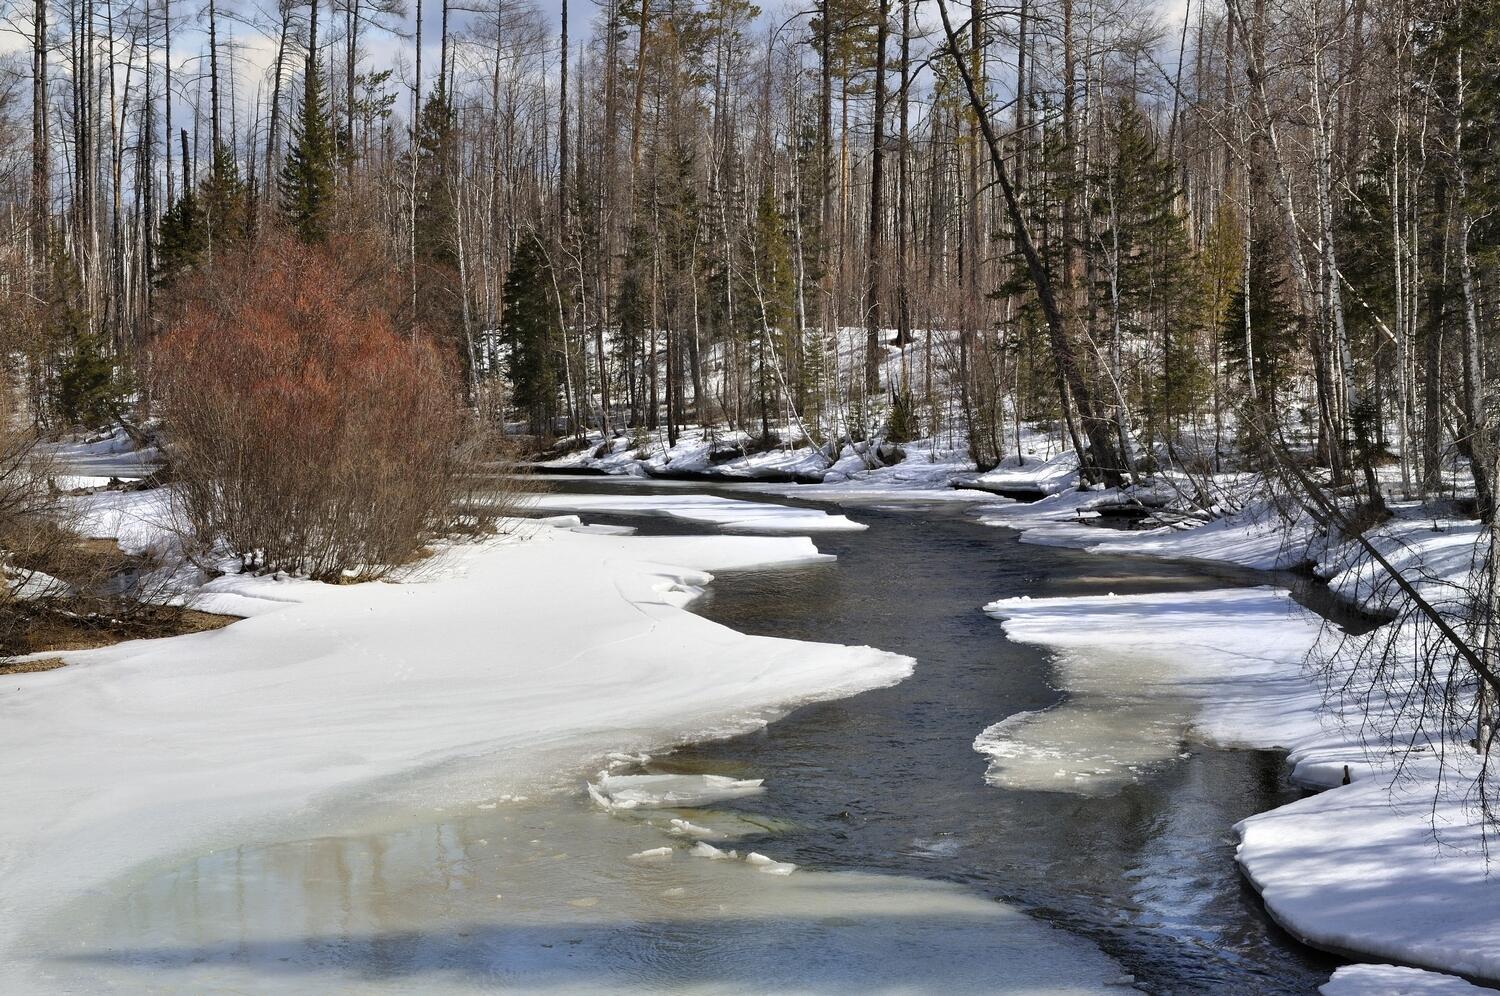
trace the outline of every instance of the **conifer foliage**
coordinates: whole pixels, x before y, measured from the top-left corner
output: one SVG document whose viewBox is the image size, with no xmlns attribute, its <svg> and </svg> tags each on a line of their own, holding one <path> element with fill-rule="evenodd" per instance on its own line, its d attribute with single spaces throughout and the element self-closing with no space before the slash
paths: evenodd
<svg viewBox="0 0 1500 996">
<path fill-rule="evenodd" d="M 558 327 L 556 305 L 551 284 L 551 269 L 538 237 L 529 233 L 521 238 L 505 281 L 504 294 L 504 315 L 500 331 L 501 344 L 506 351 L 506 368 L 513 392 L 512 400 L 515 407 L 526 414 L 532 435 L 549 436 L 555 416 L 558 384 L 555 342 Z"/>
<path fill-rule="evenodd" d="M 337 152 L 333 128 L 327 116 L 324 81 L 317 57 L 316 32 L 318 6 L 316 0 L 310 6 L 310 41 L 304 68 L 303 89 L 299 113 L 292 129 L 292 143 L 280 173 L 281 205 L 285 222 L 306 242 L 319 242 L 327 237 L 331 218 Z"/>
</svg>

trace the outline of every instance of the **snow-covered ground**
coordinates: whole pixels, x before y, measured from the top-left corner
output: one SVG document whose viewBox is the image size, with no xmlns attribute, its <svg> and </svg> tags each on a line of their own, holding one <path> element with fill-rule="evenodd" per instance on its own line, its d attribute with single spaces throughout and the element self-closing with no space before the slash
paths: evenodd
<svg viewBox="0 0 1500 996">
<path fill-rule="evenodd" d="M 1411 681 L 1376 686 L 1357 669 L 1364 653 L 1388 643 L 1416 676 L 1416 634 L 1386 626 L 1363 638 L 1339 632 L 1293 604 L 1285 591 L 1263 588 L 1174 594 L 1006 600 L 988 606 L 1012 638 L 1052 647 L 1068 699 L 1051 711 L 1012 717 L 979 735 L 975 748 L 992 757 L 991 780 L 1001 784 L 1085 792 L 1110 791 L 1168 757 L 1187 730 L 1210 743 L 1287 749 L 1293 781 L 1327 791 L 1240 823 L 1237 859 L 1279 923 L 1308 943 L 1355 957 L 1389 960 L 1500 983 L 1500 882 L 1492 879 L 1464 760 L 1472 756 L 1466 746 L 1417 729 L 1403 694 L 1414 689 Z M 1102 535 L 1096 527 L 1060 524 L 1046 507 L 1099 500 L 1096 494 L 1074 492 L 1031 505 L 988 511 L 987 521 L 1038 531 L 1038 538 L 1099 553 L 1181 557 L 1271 568 L 1321 553 L 1316 567 L 1333 591 L 1370 612 L 1397 609 L 1400 592 L 1353 546 L 1305 534 L 1300 554 L 1290 555 L 1285 534 L 1246 514 L 1197 529 Z M 1450 607 L 1473 565 L 1477 527 L 1471 521 L 1434 519 L 1407 505 L 1377 535 L 1377 544 L 1430 597 Z M 1327 992 L 1459 992 L 1467 984 L 1444 975 L 1375 969 L 1342 973 Z M 1434 756 L 1445 753 L 1445 773 Z"/>
<path fill-rule="evenodd" d="M 63 442 L 43 444 L 39 449 L 41 454 L 59 468 L 59 489 L 101 486 L 111 479 L 134 480 L 147 476 L 160 464 L 161 454 L 155 447 L 137 448 L 124 430 L 118 428 L 109 432 Z"/>
<path fill-rule="evenodd" d="M 868 648 L 835 647 L 740 635 L 683 610 L 715 571 L 820 560 L 810 539 L 733 536 L 647 538 L 571 531 L 565 518 L 520 541 L 452 548 L 411 582 L 334 586 L 283 578 L 226 576 L 207 585 L 198 606 L 249 617 L 219 631 L 66 654 L 70 667 L 10 677 L 0 695 L 0 753 L 30 761 L 0 769 L 0 965 L 0 977 L 21 971 L 26 935 L 65 903 L 133 870 L 192 852 L 265 837 L 290 820 L 372 799 L 417 772 L 452 799 L 490 794 L 614 749 L 635 749 L 744 729 L 793 704 L 892 683 L 910 673 L 911 660 Z M 157 492 L 105 493 L 104 505 L 119 522 L 146 523 Z"/>
<path fill-rule="evenodd" d="M 690 475 L 720 482 L 781 481 L 796 478 L 799 494 L 826 498 L 919 497 L 978 502 L 997 502 L 996 490 L 1049 494 L 1067 487 L 1077 479 L 1077 465 L 1070 453 L 1058 453 L 1057 444 L 1048 434 L 1029 428 L 1022 432 L 1023 456 L 1009 456 L 999 467 L 981 476 L 962 444 L 948 438 L 924 438 L 893 445 L 844 443 L 835 454 L 830 446 L 819 450 L 804 440 L 792 441 L 797 434 L 792 426 L 783 426 L 776 431 L 783 443 L 769 448 L 757 447 L 744 431 L 693 427 L 682 429 L 676 446 L 670 446 L 661 432 L 638 438 L 618 436 L 605 440 L 595 431 L 585 447 L 543 464 L 550 472 L 585 471 L 629 476 Z"/>
<path fill-rule="evenodd" d="M 893 877 L 805 872 L 775 856 L 714 848 L 737 831 L 728 817 L 704 827 L 679 818 L 654 843 L 583 818 L 590 852 L 566 866 L 534 863 L 534 851 L 495 866 L 487 837 L 468 842 L 477 865 L 496 868 L 512 901 L 496 916 L 500 884 L 456 896 L 401 877 L 446 874 L 453 856 L 420 850 L 406 867 L 383 835 L 364 852 L 353 828 L 418 819 L 401 840 L 430 839 L 417 814 L 454 808 L 506 813 L 522 792 L 552 799 L 559 774 L 581 771 L 590 760 L 748 729 L 801 702 L 841 696 L 902 680 L 913 661 L 867 647 L 841 647 L 741 635 L 684 610 L 716 572 L 827 561 L 806 536 L 643 537 L 559 515 L 490 542 L 452 547 L 395 581 L 339 587 L 281 576 L 223 576 L 201 587 L 193 605 L 246 618 L 218 631 L 65 654 L 67 668 L 9 677 L 0 692 L 0 752 L 29 762 L 0 769 L 0 990 L 21 992 L 138 989 L 297 991 L 353 985 L 361 991 L 484 990 L 502 978 L 518 989 L 651 990 L 668 981 L 703 990 L 909 988 L 940 980 L 953 991 L 1105 992 L 1129 979 L 1091 944 L 955 887 Z M 72 498 L 82 530 L 137 552 L 171 542 L 167 491 L 108 491 Z M 602 774 L 591 788 L 609 817 L 756 793 L 758 779 Z M 691 517 L 720 524 L 853 524 L 840 515 L 684 495 Z M 647 967 L 617 954 L 644 934 L 667 938 Z M 723 949 L 694 956 L 682 938 L 705 938 Z M 380 869 L 375 883 L 355 881 L 373 852 Z M 339 852 L 295 872 L 308 848 Z M 714 977 L 673 977 L 703 963 L 715 965 Z M 477 944 L 473 917 L 493 925 Z M 370 899 L 351 908 L 350 888 Z"/>
<path fill-rule="evenodd" d="M 1321 996 L 1477 996 L 1481 994 L 1494 993 L 1494 989 L 1482 988 L 1457 977 L 1400 966 L 1371 964 L 1356 964 L 1342 967 L 1336 970 L 1329 982 L 1320 987 Z"/>
</svg>

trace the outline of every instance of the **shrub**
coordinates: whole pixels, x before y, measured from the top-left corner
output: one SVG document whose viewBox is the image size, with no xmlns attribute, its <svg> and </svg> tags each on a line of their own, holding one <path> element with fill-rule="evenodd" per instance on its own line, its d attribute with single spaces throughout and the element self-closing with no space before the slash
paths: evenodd
<svg viewBox="0 0 1500 996">
<path fill-rule="evenodd" d="M 286 239 L 266 238 L 250 252 L 223 258 L 187 289 L 178 314 L 152 353 L 168 454 L 177 483 L 183 525 L 200 550 L 222 543 L 250 570 L 284 570 L 324 580 L 375 578 L 416 557 L 427 537 L 450 526 L 467 469 L 461 447 L 465 429 L 455 378 L 435 347 L 422 337 L 398 332 L 391 317 L 397 311 L 394 273 L 357 246 L 310 247 Z"/>
<path fill-rule="evenodd" d="M 57 554 L 65 544 L 66 534 L 59 522 L 60 504 L 48 487 L 47 468 L 35 453 L 35 434 L 14 427 L 14 421 L 8 412 L 0 431 L 0 663 L 17 653 L 25 653 L 24 635 L 30 616 L 31 603 L 63 594 L 64 588 L 54 575 Z"/>
</svg>

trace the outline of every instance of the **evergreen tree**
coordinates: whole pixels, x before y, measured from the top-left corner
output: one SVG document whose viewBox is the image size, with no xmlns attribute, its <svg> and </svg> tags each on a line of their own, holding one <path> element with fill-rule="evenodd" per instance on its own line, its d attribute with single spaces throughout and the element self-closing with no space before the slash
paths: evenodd
<svg viewBox="0 0 1500 996">
<path fill-rule="evenodd" d="M 791 352 L 794 285 L 790 252 L 781 215 L 777 209 L 771 187 L 769 182 L 762 184 L 756 203 L 752 236 L 755 241 L 755 285 L 747 301 L 755 312 L 746 326 L 755 330 L 756 385 L 763 440 L 770 437 L 769 420 L 776 415 L 771 409 L 770 397 L 775 393 L 776 374 L 769 365 L 782 361 Z"/>
<path fill-rule="evenodd" d="M 181 195 L 162 216 L 155 248 L 155 281 L 158 287 L 168 287 L 199 264 L 207 251 L 207 225 L 195 193 L 191 186 L 187 186 Z"/>
<path fill-rule="evenodd" d="M 527 234 L 521 238 L 505 280 L 500 340 L 507 353 L 507 373 L 513 387 L 513 405 L 526 413 L 532 434 L 543 436 L 550 435 L 557 408 L 558 383 L 555 345 L 558 332 L 555 302 L 552 292 L 550 267 L 535 234 Z"/>
<path fill-rule="evenodd" d="M 1257 396 L 1254 400 L 1275 409 L 1279 392 L 1286 387 L 1293 372 L 1296 347 L 1296 321 L 1287 299 L 1277 233 L 1266 231 L 1266 225 L 1253 225 L 1250 248 L 1249 349 L 1252 355 Z M 1223 341 L 1231 366 L 1243 375 L 1246 361 L 1246 300 L 1242 283 L 1235 290 L 1222 326 Z"/>
<path fill-rule="evenodd" d="M 62 426 L 100 427 L 112 421 L 125 393 L 125 386 L 117 371 L 106 339 L 91 327 L 85 305 L 82 282 L 77 267 L 60 246 L 54 250 L 47 277 L 38 289 L 45 302 L 41 314 L 44 348 L 51 362 L 35 365 L 43 379 L 35 393 Z"/>
<path fill-rule="evenodd" d="M 250 219 L 247 188 L 240 175 L 238 165 L 229 149 L 221 142 L 215 144 L 210 173 L 203 183 L 201 204 L 208 224 L 207 237 L 215 252 L 227 249 L 247 236 Z"/>
<path fill-rule="evenodd" d="M 326 237 L 333 198 L 336 151 L 333 133 L 325 108 L 324 85 L 316 54 L 316 2 L 313 6 L 313 31 L 304 73 L 304 88 L 298 118 L 292 128 L 292 143 L 281 171 L 280 182 L 283 215 L 289 226 L 306 242 L 318 242 Z"/>
<path fill-rule="evenodd" d="M 457 210 L 454 172 L 457 159 L 455 119 L 450 101 L 441 80 L 421 111 L 416 134 L 415 262 L 418 270 L 416 306 L 418 324 L 445 344 L 457 356 L 463 356 L 466 341 L 463 320 L 462 288 L 458 268 Z"/>
<path fill-rule="evenodd" d="M 1173 164 L 1163 156 L 1148 123 L 1133 101 L 1121 98 L 1111 124 L 1113 152 L 1098 183 L 1093 213 L 1100 221 L 1100 232 L 1091 249 L 1097 255 L 1098 293 L 1105 309 L 1113 310 L 1111 275 L 1117 285 L 1121 337 L 1144 353 L 1159 344 L 1159 378 L 1153 377 L 1145 401 L 1153 428 L 1169 429 L 1175 417 L 1196 410 L 1208 391 L 1208 371 L 1199 347 L 1200 284 L 1196 281 L 1184 221 L 1176 209 L 1177 191 Z"/>
<path fill-rule="evenodd" d="M 417 176 L 416 225 L 416 250 L 419 258 L 429 263 L 456 266 L 457 260 L 455 231 L 456 207 L 454 199 L 453 173 L 456 151 L 452 105 L 441 82 L 423 107 L 416 133 Z"/>
</svg>

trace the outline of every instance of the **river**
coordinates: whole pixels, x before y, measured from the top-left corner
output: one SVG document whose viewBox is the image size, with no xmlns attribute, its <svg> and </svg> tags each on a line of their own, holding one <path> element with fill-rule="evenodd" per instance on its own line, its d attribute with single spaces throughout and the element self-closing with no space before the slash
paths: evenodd
<svg viewBox="0 0 1500 996">
<path fill-rule="evenodd" d="M 1000 597 L 1174 591 L 1274 582 L 1294 585 L 1315 608 L 1336 616 L 1299 580 L 1142 559 L 1107 558 L 1020 543 L 1013 532 L 978 524 L 963 504 L 852 504 L 846 511 L 869 530 L 819 535 L 818 546 L 838 561 L 791 570 L 721 573 L 693 609 L 742 632 L 877 647 L 915 657 L 915 675 L 897 686 L 795 710 L 756 733 L 685 747 L 650 760 L 615 759 L 616 772 L 724 774 L 765 779 L 765 793 L 675 815 L 728 831 L 717 844 L 855 878 L 794 874 L 797 904 L 831 910 L 853 882 L 872 915 L 912 914 L 913 943 L 950 961 L 1003 940 L 1016 924 L 985 919 L 1013 906 L 1098 946 L 1150 992 L 1309 993 L 1339 964 L 1297 943 L 1273 924 L 1233 864 L 1233 822 L 1298 798 L 1278 752 L 1217 749 L 1185 740 L 1114 790 L 1089 794 L 998 787 L 985 782 L 987 761 L 972 748 L 976 735 L 1004 717 L 1060 702 L 1046 651 L 1012 643 L 979 606 Z M 809 943 L 766 877 L 727 871 L 730 863 L 677 859 L 671 870 L 627 857 L 672 842 L 652 814 L 605 816 L 588 803 L 580 771 L 556 795 L 471 808 L 395 814 L 381 826 L 211 854 L 137 882 L 122 895 L 94 903 L 75 928 L 93 953 L 62 969 L 59 977 L 111 978 L 126 990 L 147 971 L 175 988 L 366 990 L 377 980 L 413 991 L 507 981 L 482 967 L 520 957 L 550 989 L 606 989 L 718 980 L 736 989 L 847 979 L 846 967 L 776 960 L 775 951 Z M 587 516 L 656 534 L 703 531 L 662 517 Z M 849 922 L 843 939 L 877 960 L 889 938 Z M 615 488 L 682 493 L 682 487 L 569 480 L 556 487 L 585 493 Z M 924 989 L 924 978 L 893 964 L 888 980 L 899 988 Z M 495 910 L 527 909 L 525 929 L 496 923 Z M 1048 970 L 1017 957 L 1016 989 Z M 745 945 L 746 909 L 772 944 Z M 691 490 L 757 499 L 745 490 L 694 486 Z M 842 922 L 835 911 L 817 921 L 835 932 Z"/>
</svg>

